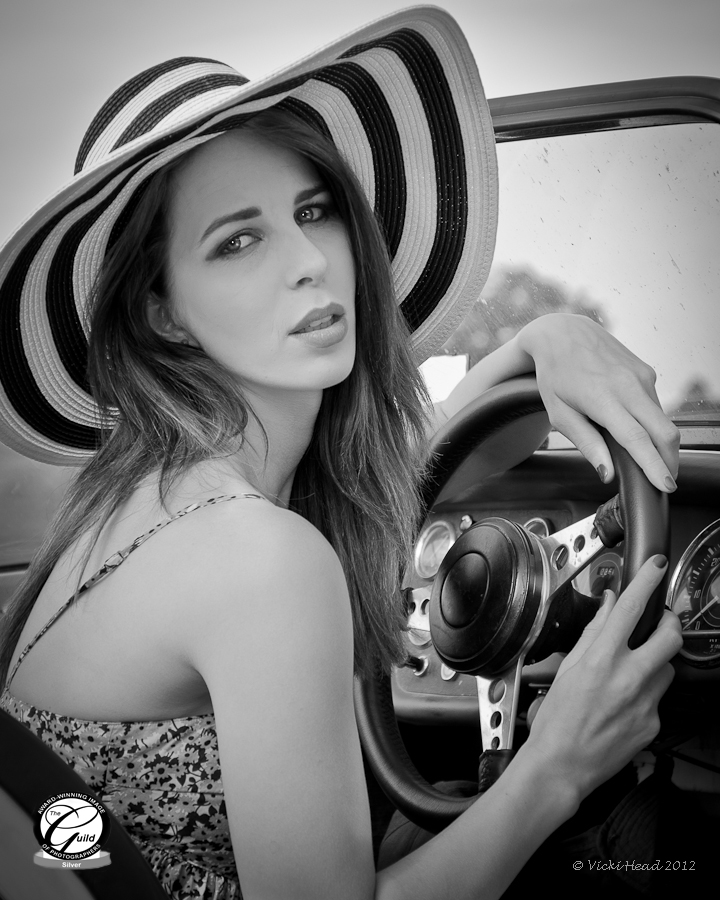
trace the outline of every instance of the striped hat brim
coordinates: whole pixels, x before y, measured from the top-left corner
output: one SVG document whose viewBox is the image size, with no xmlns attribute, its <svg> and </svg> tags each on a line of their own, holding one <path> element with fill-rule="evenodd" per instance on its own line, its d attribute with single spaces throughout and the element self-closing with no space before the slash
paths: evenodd
<svg viewBox="0 0 720 900">
<path fill-rule="evenodd" d="M 356 174 L 386 234 L 399 305 L 411 331 L 414 356 L 421 363 L 445 342 L 480 294 L 491 264 L 497 217 L 497 177 L 492 123 L 473 56 L 456 22 L 441 9 L 420 6 L 380 19 L 262 80 L 249 82 L 227 65 L 211 60 L 185 57 L 169 61 L 140 74 L 115 92 L 95 117 L 81 145 L 74 179 L 31 216 L 0 249 L 0 439 L 21 453 L 41 461 L 65 465 L 83 463 L 97 448 L 100 430 L 114 423 L 101 420 L 87 383 L 86 309 L 106 250 L 123 224 L 123 214 L 144 181 L 171 160 L 273 105 L 288 109 L 330 137 Z"/>
</svg>

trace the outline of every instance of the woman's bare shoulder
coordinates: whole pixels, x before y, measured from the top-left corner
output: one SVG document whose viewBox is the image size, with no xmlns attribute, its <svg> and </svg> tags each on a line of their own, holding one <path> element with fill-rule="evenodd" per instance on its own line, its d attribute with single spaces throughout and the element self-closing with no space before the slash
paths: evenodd
<svg viewBox="0 0 720 900">
<path fill-rule="evenodd" d="M 202 552 L 204 568 L 211 562 L 221 578 L 228 576 L 235 580 L 239 577 L 238 569 L 240 561 L 246 577 L 252 577 L 259 564 L 287 561 L 302 565 L 306 559 L 310 564 L 337 561 L 336 554 L 327 540 L 314 525 L 296 513 L 262 499 L 239 496 L 234 499 L 199 510 L 187 519 L 188 526 L 181 542 Z"/>
<path fill-rule="evenodd" d="M 350 624 L 349 603 L 344 575 L 337 555 L 325 537 L 309 522 L 297 514 L 262 500 L 238 499 L 198 510 L 184 520 L 173 536 L 168 528 L 165 541 L 158 540 L 159 558 L 152 560 L 170 578 L 163 581 L 162 593 L 182 621 L 179 636 L 199 651 L 224 639 L 228 629 L 243 635 L 265 631 L 268 627 L 283 630 L 282 622 L 294 620 L 300 607 L 304 614 L 345 630 Z"/>
</svg>

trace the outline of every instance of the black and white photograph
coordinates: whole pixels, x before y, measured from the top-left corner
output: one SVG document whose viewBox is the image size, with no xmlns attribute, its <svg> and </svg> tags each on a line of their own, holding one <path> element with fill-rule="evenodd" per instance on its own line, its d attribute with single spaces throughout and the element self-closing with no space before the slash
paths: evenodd
<svg viewBox="0 0 720 900">
<path fill-rule="evenodd" d="M 720 815 L 720 6 L 713 0 L 456 0 L 411 6 L 404 0 L 233 3 L 228 0 L 9 0 L 0 17 L 0 900 L 523 900 L 539 891 L 559 900 L 698 897 L 714 882 Z"/>
</svg>

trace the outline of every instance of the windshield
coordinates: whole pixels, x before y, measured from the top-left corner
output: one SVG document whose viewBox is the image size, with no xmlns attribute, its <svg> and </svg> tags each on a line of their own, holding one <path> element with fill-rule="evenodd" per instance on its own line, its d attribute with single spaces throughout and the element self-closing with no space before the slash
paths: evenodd
<svg viewBox="0 0 720 900">
<path fill-rule="evenodd" d="M 438 359 L 429 365 L 446 374 L 445 383 L 434 389 L 438 400 L 466 368 L 510 338 L 531 319 L 549 312 L 583 313 L 598 321 L 657 371 L 659 400 L 681 427 L 684 445 L 720 444 L 720 252 L 720 163 L 718 159 L 718 126 L 709 122 L 562 136 L 498 144 L 500 188 L 498 236 L 493 267 L 485 290 L 460 328 L 439 353 L 462 357 L 453 364 Z"/>
</svg>

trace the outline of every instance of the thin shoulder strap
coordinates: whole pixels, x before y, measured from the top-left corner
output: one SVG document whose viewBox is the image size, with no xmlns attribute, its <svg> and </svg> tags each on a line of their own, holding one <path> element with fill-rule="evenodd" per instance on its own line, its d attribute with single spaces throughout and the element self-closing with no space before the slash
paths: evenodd
<svg viewBox="0 0 720 900">
<path fill-rule="evenodd" d="M 157 532 L 173 522 L 200 508 L 235 499 L 255 499 L 268 500 L 263 495 L 251 493 L 230 495 L 223 495 L 201 502 L 192 504 L 164 520 L 136 539 L 128 546 L 109 557 L 99 569 L 79 587 L 75 594 L 70 597 L 26 646 L 18 658 L 7 680 L 5 687 L 9 688 L 22 662 L 29 652 L 48 630 L 70 606 L 78 597 L 104 579 L 121 565 L 131 553 Z"/>
</svg>

